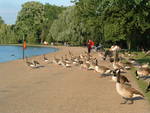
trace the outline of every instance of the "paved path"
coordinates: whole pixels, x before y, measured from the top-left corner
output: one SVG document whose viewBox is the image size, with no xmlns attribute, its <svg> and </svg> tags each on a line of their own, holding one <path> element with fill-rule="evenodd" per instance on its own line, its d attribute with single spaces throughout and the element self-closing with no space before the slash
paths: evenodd
<svg viewBox="0 0 150 113">
<path fill-rule="evenodd" d="M 120 105 L 121 100 L 122 101 L 121 97 L 117 93 L 115 87 L 115 83 L 111 81 L 111 77 L 106 77 L 102 78 L 98 77 L 98 74 L 91 71 L 85 71 L 81 70 L 77 67 L 69 69 L 65 69 L 59 66 L 52 64 L 47 64 L 41 61 L 40 61 L 45 67 L 38 69 L 32 69 L 26 66 L 23 60 L 19 60 L 6 63 L 1 63 L 0 66 L 0 113 L 150 113 L 150 106 L 147 100 L 138 100 L 132 105 Z M 68 52 L 68 49 L 77 54 L 85 49 L 83 48 L 72 48 L 64 48 L 60 51 L 47 56 L 50 58 L 55 55 L 58 56 L 64 55 L 64 53 Z M 138 88 L 136 82 L 133 81 L 132 75 L 128 74 L 129 79 L 131 80 L 134 87 Z M 108 65 L 105 61 L 101 64 Z M 41 59 L 41 57 L 37 57 L 34 59 Z"/>
</svg>

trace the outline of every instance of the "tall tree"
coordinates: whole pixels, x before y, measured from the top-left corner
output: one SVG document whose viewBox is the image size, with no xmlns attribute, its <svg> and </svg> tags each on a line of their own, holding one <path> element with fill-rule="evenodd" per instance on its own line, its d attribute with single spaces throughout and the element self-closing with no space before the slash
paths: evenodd
<svg viewBox="0 0 150 113">
<path fill-rule="evenodd" d="M 42 4 L 38 2 L 26 2 L 26 3 L 22 5 L 22 8 L 18 15 L 16 23 L 16 29 L 18 30 L 18 34 L 23 37 L 24 36 L 28 41 L 28 42 L 32 43 L 36 43 L 41 41 L 40 36 L 40 35 L 42 31 L 42 24 L 43 24 L 45 20 L 44 15 L 44 8 L 43 4 Z M 33 41 L 32 39 L 30 40 L 31 37 L 30 36 L 31 34 L 35 36 L 35 40 Z"/>
<path fill-rule="evenodd" d="M 4 22 L 4 21 L 0 15 L 0 25 L 5 23 Z"/>
</svg>

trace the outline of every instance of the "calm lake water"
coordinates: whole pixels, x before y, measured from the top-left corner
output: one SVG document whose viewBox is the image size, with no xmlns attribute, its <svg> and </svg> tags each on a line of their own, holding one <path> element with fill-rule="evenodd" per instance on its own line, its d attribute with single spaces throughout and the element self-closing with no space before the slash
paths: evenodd
<svg viewBox="0 0 150 113">
<path fill-rule="evenodd" d="M 0 46 L 0 62 L 6 62 L 19 59 L 22 59 L 23 55 L 23 50 L 21 46 Z M 55 48 L 45 47 L 27 47 L 24 52 L 25 54 L 25 56 L 29 57 L 36 56 L 49 53 L 58 51 L 59 50 Z"/>
</svg>

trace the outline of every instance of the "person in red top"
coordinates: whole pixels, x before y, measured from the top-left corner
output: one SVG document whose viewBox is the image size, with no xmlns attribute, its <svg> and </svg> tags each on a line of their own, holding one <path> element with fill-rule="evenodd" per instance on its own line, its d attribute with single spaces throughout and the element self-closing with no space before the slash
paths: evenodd
<svg viewBox="0 0 150 113">
<path fill-rule="evenodd" d="M 94 47 L 94 42 L 91 40 L 89 40 L 87 45 L 88 47 L 88 53 L 92 52 L 91 51 L 93 45 Z"/>
</svg>

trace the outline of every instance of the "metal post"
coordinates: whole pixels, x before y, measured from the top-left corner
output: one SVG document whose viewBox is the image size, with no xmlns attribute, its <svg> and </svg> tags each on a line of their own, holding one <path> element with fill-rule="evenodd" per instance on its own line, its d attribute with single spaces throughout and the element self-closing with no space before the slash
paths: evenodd
<svg viewBox="0 0 150 113">
<path fill-rule="evenodd" d="M 23 37 L 23 43 L 22 47 L 23 51 L 23 60 L 24 58 L 24 34 Z"/>
</svg>

